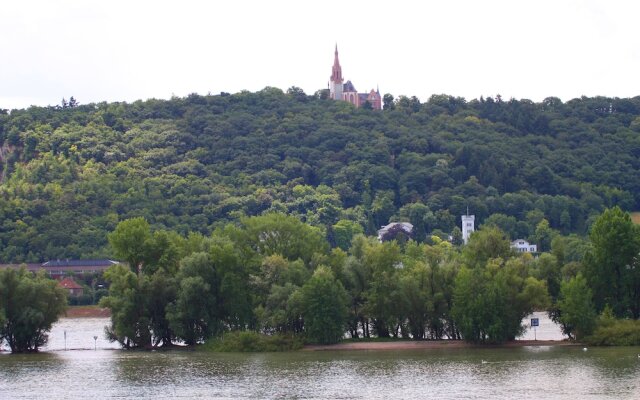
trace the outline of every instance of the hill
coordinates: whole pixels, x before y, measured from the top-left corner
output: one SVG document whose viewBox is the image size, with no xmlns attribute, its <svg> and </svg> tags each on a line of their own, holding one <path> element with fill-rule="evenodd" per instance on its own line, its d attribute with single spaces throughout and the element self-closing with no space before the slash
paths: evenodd
<svg viewBox="0 0 640 400">
<path fill-rule="evenodd" d="M 325 99 L 322 91 L 310 97 L 295 87 L 286 92 L 270 87 L 262 91 L 142 101 L 131 103 L 105 103 L 59 107 L 37 107 L 0 113 L 0 130 L 2 181 L 0 188 L 0 258 L 3 262 L 40 261 L 53 258 L 90 258 L 110 256 L 105 237 L 123 219 L 143 215 L 155 228 L 167 228 L 183 233 L 194 231 L 206 234 L 242 216 L 274 211 L 287 212 L 323 229 L 332 244 L 339 244 L 339 229 L 360 227 L 372 235 L 378 226 L 399 218 L 413 222 L 419 239 L 436 229 L 449 234 L 468 207 L 481 224 L 490 217 L 513 237 L 528 237 L 543 218 L 562 233 L 585 233 L 594 215 L 616 204 L 627 210 L 640 209 L 640 97 L 630 99 L 585 97 L 565 102 L 550 97 L 540 103 L 496 97 L 469 101 L 440 94 L 421 104 L 417 98 L 385 96 L 385 111 L 357 109 L 348 104 Z"/>
</svg>

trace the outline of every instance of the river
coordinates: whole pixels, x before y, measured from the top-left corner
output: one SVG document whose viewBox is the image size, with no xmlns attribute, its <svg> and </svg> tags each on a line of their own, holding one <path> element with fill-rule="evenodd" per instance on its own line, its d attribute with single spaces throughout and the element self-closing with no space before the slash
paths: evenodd
<svg viewBox="0 0 640 400">
<path fill-rule="evenodd" d="M 640 347 L 590 348 L 585 351 L 580 346 L 533 346 L 514 348 L 435 349 L 392 351 L 338 351 L 244 354 L 205 353 L 190 351 L 160 351 L 152 352 L 115 350 L 104 338 L 102 329 L 107 319 L 62 319 L 53 329 L 47 350 L 39 354 L 16 355 L 0 354 L 0 399 L 75 399 L 80 398 L 157 399 L 192 398 L 215 399 L 469 399 L 640 399 Z M 542 320 L 536 338 L 548 340 L 547 320 Z"/>
</svg>

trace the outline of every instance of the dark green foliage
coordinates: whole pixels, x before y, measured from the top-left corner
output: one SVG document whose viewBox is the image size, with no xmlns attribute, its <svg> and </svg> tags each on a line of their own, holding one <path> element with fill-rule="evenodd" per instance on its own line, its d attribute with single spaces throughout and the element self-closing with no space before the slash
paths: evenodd
<svg viewBox="0 0 640 400">
<path fill-rule="evenodd" d="M 208 253 L 198 252 L 184 258 L 181 263 L 177 278 L 179 284 L 177 290 L 176 300 L 166 307 L 166 317 L 173 332 L 175 332 L 177 338 L 183 340 L 188 346 L 203 342 L 207 338 L 216 335 L 221 329 L 222 311 L 219 306 L 219 278 Z"/>
<path fill-rule="evenodd" d="M 217 352 L 274 352 L 299 350 L 304 346 L 301 337 L 289 336 L 283 334 L 265 335 L 250 331 L 234 331 L 226 334 L 220 337 L 209 340 L 204 344 L 204 349 Z"/>
<path fill-rule="evenodd" d="M 607 210 L 595 221 L 590 233 L 590 238 L 592 246 L 585 259 L 585 276 L 593 292 L 594 300 L 597 311 L 602 311 L 606 305 L 610 305 L 616 317 L 632 317 L 636 319 L 640 317 L 640 257 L 640 226 L 634 225 L 628 213 L 623 212 L 618 206 Z"/>
<path fill-rule="evenodd" d="M 499 343 L 514 339 L 521 334 L 524 328 L 521 324 L 522 319 L 536 309 L 545 309 L 549 302 L 547 289 L 545 283 L 529 275 L 528 267 L 524 258 L 515 258 L 504 250 L 508 248 L 508 241 L 502 238 L 503 233 L 497 228 L 489 227 L 474 233 L 464 251 L 464 257 L 467 262 L 473 260 L 472 268 L 462 268 L 456 277 L 452 315 L 463 338 L 468 341 L 486 343 Z"/>
<path fill-rule="evenodd" d="M 274 87 L 255 92 L 142 101 L 14 110 L 0 119 L 2 185 L 0 189 L 0 259 L 5 262 L 40 261 L 58 258 L 88 258 L 112 256 L 105 236 L 122 220 L 143 216 L 155 230 L 171 230 L 183 235 L 192 230 L 208 234 L 227 223 L 269 212 L 289 213 L 320 229 L 330 244 L 337 245 L 331 227 L 341 219 L 357 222 L 368 235 L 397 217 L 408 218 L 416 227 L 420 242 L 437 228 L 449 235 L 467 206 L 480 224 L 491 215 L 507 216 L 495 222 L 512 236 L 533 236 L 540 219 L 525 222 L 529 213 L 536 211 L 549 221 L 549 228 L 564 233 L 585 233 L 591 216 L 617 204 L 626 210 L 640 207 L 640 189 L 637 121 L 640 115 L 640 99 L 582 98 L 563 103 L 554 97 L 539 103 L 523 100 L 492 98 L 469 100 L 438 94 L 423 103 L 414 97 L 384 95 L 384 112 L 372 112 L 307 94 L 293 86 L 285 93 Z M 547 250 L 549 236 L 539 231 L 542 249 Z M 416 209 L 404 209 L 416 203 Z"/>
<path fill-rule="evenodd" d="M 592 294 L 586 280 L 582 275 L 579 274 L 570 280 L 562 283 L 559 300 L 557 304 L 559 311 L 559 321 L 565 334 L 572 338 L 580 340 L 592 333 L 596 323 L 596 314 L 592 300 Z"/>
<path fill-rule="evenodd" d="M 640 320 L 619 320 L 612 318 L 606 318 L 601 316 L 595 329 L 592 334 L 583 339 L 586 344 L 598 346 L 640 346 Z"/>
<path fill-rule="evenodd" d="M 319 267 L 313 275 L 302 287 L 300 292 L 302 313 L 305 323 L 305 332 L 308 339 L 311 343 L 328 344 L 337 343 L 343 337 L 346 325 L 348 296 L 341 283 L 337 281 L 330 270 L 325 267 Z"/>
<path fill-rule="evenodd" d="M 109 295 L 100 300 L 100 306 L 109 308 L 111 312 L 111 325 L 105 329 L 107 337 L 110 341 L 118 341 L 124 348 L 145 347 L 151 346 L 152 336 L 148 311 L 145 306 L 145 297 L 142 285 L 143 277 L 138 276 L 126 267 L 120 264 L 116 264 L 108 269 L 105 273 L 105 279 L 110 282 Z"/>
<path fill-rule="evenodd" d="M 6 341 L 12 352 L 16 353 L 36 351 L 47 342 L 47 335 L 52 326 L 64 312 L 67 304 L 66 291 L 57 285 L 56 281 L 46 278 L 43 273 L 34 275 L 23 268 L 18 270 L 9 268 L 0 270 L 0 344 Z"/>
</svg>

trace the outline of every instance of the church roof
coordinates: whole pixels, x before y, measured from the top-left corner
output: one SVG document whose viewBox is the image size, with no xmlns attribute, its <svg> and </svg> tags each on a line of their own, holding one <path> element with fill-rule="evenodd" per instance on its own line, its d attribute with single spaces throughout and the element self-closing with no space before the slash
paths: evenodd
<svg viewBox="0 0 640 400">
<path fill-rule="evenodd" d="M 357 92 L 356 88 L 355 87 L 349 79 L 343 86 L 343 92 Z"/>
</svg>

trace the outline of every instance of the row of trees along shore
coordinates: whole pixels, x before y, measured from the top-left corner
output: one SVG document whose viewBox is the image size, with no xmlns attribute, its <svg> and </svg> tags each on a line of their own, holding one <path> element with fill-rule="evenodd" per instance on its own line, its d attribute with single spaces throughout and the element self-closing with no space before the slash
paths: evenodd
<svg viewBox="0 0 640 400">
<path fill-rule="evenodd" d="M 640 317 L 640 231 L 618 207 L 606 211 L 596 221 L 588 241 L 576 243 L 576 239 L 553 234 L 551 252 L 541 254 L 539 258 L 513 252 L 505 233 L 493 225 L 487 225 L 472 235 L 467 246 L 457 247 L 434 236 L 432 244 L 393 241 L 380 243 L 373 238 L 356 233 L 347 252 L 337 247 L 331 250 L 319 230 L 290 216 L 275 214 L 243 218 L 239 225 L 229 225 L 216 231 L 210 238 L 195 233 L 184 237 L 174 232 L 152 231 L 143 217 L 121 222 L 108 238 L 117 255 L 128 262 L 130 268 L 120 265 L 112 267 L 106 274 L 111 286 L 109 294 L 100 304 L 112 309 L 112 323 L 108 331 L 110 338 L 127 348 L 166 345 L 181 341 L 189 345 L 200 343 L 228 331 L 255 331 L 260 333 L 299 336 L 312 343 L 335 343 L 344 338 L 396 337 L 419 339 L 460 339 L 480 343 L 500 343 L 514 339 L 523 332 L 522 319 L 535 310 L 550 310 L 553 317 L 571 337 L 580 339 L 592 333 L 597 323 L 597 315 L 603 311 L 610 317 L 636 319 Z M 581 251 L 585 253 L 577 262 L 571 254 Z"/>
<path fill-rule="evenodd" d="M 195 232 L 184 237 L 173 231 L 153 230 L 143 217 L 121 222 L 108 237 L 114 252 L 128 264 L 116 264 L 104 273 L 111 286 L 100 304 L 112 310 L 111 325 L 106 329 L 110 340 L 119 342 L 124 348 L 148 348 L 179 343 L 193 345 L 220 337 L 226 332 L 251 332 L 298 339 L 310 343 L 334 344 L 344 338 L 462 339 L 477 343 L 500 343 L 515 339 L 523 330 L 522 319 L 534 310 L 548 310 L 553 319 L 561 324 L 563 331 L 575 339 L 593 338 L 595 344 L 616 344 L 609 340 L 622 330 L 623 344 L 640 344 L 638 320 L 640 313 L 640 228 L 618 207 L 607 210 L 595 221 L 588 242 L 553 233 L 551 251 L 536 258 L 527 253 L 514 253 L 503 231 L 494 225 L 486 225 L 472 235 L 467 246 L 455 246 L 434 236 L 430 244 L 407 241 L 382 242 L 356 232 L 347 251 L 330 247 L 319 230 L 291 216 L 276 214 L 242 218 L 240 225 L 229 225 L 206 237 Z M 43 275 L 15 269 L 0 270 L 0 343 L 6 341 L 13 352 L 35 351 L 46 342 L 48 331 L 66 307 L 65 291 Z"/>
</svg>

